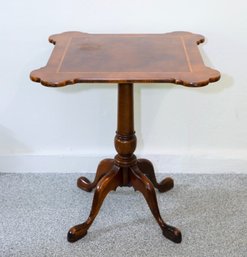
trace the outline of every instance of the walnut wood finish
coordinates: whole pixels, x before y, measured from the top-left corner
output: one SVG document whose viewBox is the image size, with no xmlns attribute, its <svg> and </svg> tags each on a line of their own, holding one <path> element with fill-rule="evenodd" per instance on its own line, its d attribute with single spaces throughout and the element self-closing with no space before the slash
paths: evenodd
<svg viewBox="0 0 247 257">
<path fill-rule="evenodd" d="M 89 216 L 87 220 L 82 224 L 77 225 L 73 227 L 69 230 L 67 238 L 69 242 L 74 242 L 83 237 L 87 234 L 87 231 L 93 222 L 98 213 L 103 201 L 108 193 L 113 190 L 116 190 L 117 187 L 121 185 L 122 178 L 120 173 L 119 170 L 121 168 L 115 165 L 104 177 L 104 179 L 101 179 L 97 185 L 94 196 L 91 211 Z"/>
<path fill-rule="evenodd" d="M 154 189 L 154 185 L 156 187 L 162 192 L 170 190 L 173 186 L 173 180 L 169 178 L 164 179 L 159 185 L 156 180 L 152 163 L 145 159 L 137 159 L 134 153 L 136 146 L 136 138 L 134 129 L 133 90 L 133 85 L 130 83 L 118 84 L 118 124 L 115 139 L 115 147 L 118 154 L 116 155 L 114 159 L 106 159 L 100 162 L 96 174 L 94 181 L 91 183 L 86 177 L 80 177 L 77 182 L 78 187 L 86 191 L 90 191 L 96 187 L 91 210 L 88 219 L 84 223 L 74 226 L 69 230 L 67 238 L 69 242 L 74 242 L 80 239 L 86 235 L 89 228 L 92 224 L 106 196 L 111 190 L 115 190 L 119 186 L 133 186 L 135 190 L 140 191 L 144 196 L 154 217 L 160 226 L 165 237 L 176 243 L 180 243 L 182 239 L 181 232 L 176 228 L 169 225 L 164 222 L 160 214 Z"/>
<path fill-rule="evenodd" d="M 131 169 L 130 178 L 132 186 L 137 190 L 141 192 L 146 200 L 153 215 L 156 220 L 161 228 L 165 237 L 176 243 L 180 243 L 182 240 L 182 236 L 180 231 L 176 228 L 166 224 L 161 217 L 158 206 L 156 196 L 153 185 L 152 184 L 150 180 L 139 170 L 138 166 L 134 166 L 129 169 Z"/>
<path fill-rule="evenodd" d="M 46 66 L 32 72 L 30 76 L 33 81 L 38 82 L 46 86 L 59 87 L 70 84 L 92 82 L 123 83 L 166 83 L 168 82 L 191 87 L 197 87 L 204 86 L 211 82 L 217 81 L 220 77 L 219 72 L 205 66 L 202 59 L 197 45 L 205 41 L 203 36 L 186 32 L 175 32 L 163 34 L 92 34 L 77 32 L 65 32 L 65 33 L 54 35 L 49 38 L 49 41 L 56 45 Z"/>
<path fill-rule="evenodd" d="M 158 189 L 160 193 L 161 192 L 166 192 L 173 188 L 174 187 L 174 183 L 172 178 L 168 177 L 164 179 L 159 183 L 157 182 L 154 170 L 153 165 L 149 160 L 145 159 L 137 159 L 137 165 L 140 170 L 144 173 L 152 183 L 154 187 Z M 105 159 L 100 162 L 97 169 L 95 178 L 93 182 L 90 182 L 86 177 L 82 177 L 78 178 L 77 182 L 77 186 L 83 190 L 89 192 L 91 192 L 97 185 L 97 184 L 102 177 L 113 167 L 114 163 L 114 159 Z M 129 182 L 126 175 L 125 177 L 125 183 L 127 186 Z"/>
<path fill-rule="evenodd" d="M 127 186 L 133 186 L 134 189 L 140 191 L 143 195 L 146 200 L 153 215 L 160 227 L 162 231 L 164 236 L 168 239 L 176 243 L 180 243 L 182 240 L 182 236 L 180 231 L 176 228 L 165 223 L 160 214 L 154 187 L 152 183 L 147 176 L 144 175 L 143 171 L 141 171 L 137 165 L 131 166 L 127 168 L 125 167 L 121 167 L 116 164 L 114 164 L 110 171 L 107 172 L 99 181 L 96 187 L 93 200 L 91 211 L 88 218 L 84 223 L 76 225 L 70 229 L 68 233 L 67 238 L 69 242 L 74 242 L 82 238 L 86 235 L 89 228 L 91 226 L 99 211 L 104 199 L 109 192 L 116 189 L 119 186 L 124 186 L 124 175 L 128 172 L 128 182 Z"/>
<path fill-rule="evenodd" d="M 160 227 L 165 237 L 176 243 L 180 243 L 182 239 L 181 232 L 176 228 L 165 223 L 160 214 L 154 188 L 155 187 L 161 192 L 165 192 L 173 188 L 174 184 L 172 178 L 166 178 L 158 184 L 152 163 L 145 159 L 137 159 L 134 153 L 137 142 L 134 129 L 133 92 L 133 82 L 147 83 L 168 82 L 191 87 L 200 87 L 219 80 L 220 76 L 219 72 L 204 65 L 197 46 L 204 41 L 203 36 L 185 32 L 176 32 L 164 34 L 143 34 L 99 35 L 76 32 L 66 32 L 61 34 L 50 36 L 49 41 L 56 45 L 46 66 L 32 72 L 29 77 L 34 81 L 50 87 L 61 87 L 69 84 L 95 82 L 118 83 L 118 113 L 117 130 L 114 142 L 117 153 L 114 159 L 106 159 L 100 162 L 97 169 L 95 178 L 93 182 L 84 177 L 80 177 L 77 181 L 78 187 L 89 192 L 95 189 L 91 211 L 86 221 L 71 228 L 68 233 L 68 242 L 74 242 L 85 236 L 97 215 L 104 200 L 108 193 L 120 186 L 131 186 L 142 193 L 153 215 Z"/>
<path fill-rule="evenodd" d="M 86 177 L 82 177 L 78 178 L 77 182 L 77 186 L 83 190 L 90 192 L 91 192 L 93 188 L 95 188 L 100 179 L 108 172 L 112 169 L 114 164 L 114 160 L 112 159 L 103 159 L 99 164 L 97 169 L 95 178 L 93 182 L 91 183 Z"/>
<path fill-rule="evenodd" d="M 145 159 L 138 159 L 137 162 L 137 164 L 139 168 L 149 179 L 152 183 L 154 187 L 158 189 L 160 192 L 164 192 L 168 191 L 174 187 L 174 183 L 172 178 L 168 177 L 164 179 L 159 183 L 157 182 L 155 174 L 153 165 L 149 160 Z"/>
</svg>

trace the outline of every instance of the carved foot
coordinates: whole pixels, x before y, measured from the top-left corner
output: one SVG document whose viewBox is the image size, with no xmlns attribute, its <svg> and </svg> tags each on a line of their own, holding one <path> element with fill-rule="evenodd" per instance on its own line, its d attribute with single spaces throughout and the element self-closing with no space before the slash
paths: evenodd
<svg viewBox="0 0 247 257">
<path fill-rule="evenodd" d="M 99 181 L 105 174 L 111 170 L 114 164 L 114 160 L 112 159 L 103 159 L 99 164 L 96 173 L 94 181 L 92 182 L 85 177 L 82 177 L 78 178 L 77 182 L 77 186 L 81 189 L 85 191 L 90 192 L 94 189 Z"/>
<path fill-rule="evenodd" d="M 153 186 L 159 190 L 160 192 L 164 192 L 168 191 L 174 187 L 174 183 L 172 178 L 168 177 L 164 179 L 159 183 L 157 182 L 155 174 L 153 165 L 152 164 L 149 160 L 145 159 L 138 159 L 137 164 L 140 171 L 146 175 L 153 184 Z"/>
<path fill-rule="evenodd" d="M 94 195 L 91 211 L 89 216 L 87 220 L 83 223 L 75 226 L 70 229 L 67 236 L 67 240 L 70 242 L 74 242 L 80 239 L 86 235 L 89 228 L 92 224 L 97 215 L 104 200 L 107 195 L 110 191 L 115 190 L 118 186 L 122 185 L 122 175 L 119 171 L 120 167 L 114 166 L 111 171 L 110 171 L 101 179 L 97 185 Z"/>
<path fill-rule="evenodd" d="M 67 240 L 70 242 L 74 242 L 84 237 L 87 233 L 88 228 L 88 224 L 86 222 L 82 224 L 80 224 L 75 226 L 70 229 L 67 235 Z"/>
<path fill-rule="evenodd" d="M 176 228 L 172 226 L 166 224 L 166 225 L 167 226 L 162 229 L 163 233 L 164 236 L 168 239 L 176 243 L 181 243 L 182 239 L 182 235 L 180 231 Z"/>
<path fill-rule="evenodd" d="M 138 166 L 133 166 L 131 168 L 130 177 L 132 186 L 133 185 L 134 189 L 140 191 L 143 195 L 147 202 L 152 213 L 163 232 L 163 235 L 170 240 L 176 243 L 180 243 L 182 239 L 182 236 L 180 231 L 176 228 L 166 224 L 163 220 L 160 214 L 159 210 L 156 196 L 155 192 L 154 187 L 151 181 L 140 171 Z"/>
</svg>

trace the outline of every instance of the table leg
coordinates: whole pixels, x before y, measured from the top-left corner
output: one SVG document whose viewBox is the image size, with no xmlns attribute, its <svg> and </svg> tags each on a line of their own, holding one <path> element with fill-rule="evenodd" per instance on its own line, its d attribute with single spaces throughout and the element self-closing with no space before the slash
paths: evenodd
<svg viewBox="0 0 247 257">
<path fill-rule="evenodd" d="M 89 192 L 91 192 L 93 188 L 95 188 L 100 179 L 108 172 L 111 170 L 114 164 L 114 159 L 103 159 L 99 164 L 96 173 L 95 178 L 93 182 L 90 182 L 86 177 L 82 177 L 78 178 L 77 182 L 77 186 L 83 190 Z"/>
<path fill-rule="evenodd" d="M 161 228 L 163 232 L 163 235 L 170 240 L 176 243 L 180 243 L 182 240 L 182 236 L 180 231 L 176 228 L 165 223 L 160 214 L 156 197 L 155 191 L 153 185 L 149 179 L 139 170 L 138 166 L 134 166 L 130 168 L 131 172 L 130 173 L 130 179 L 131 183 L 135 190 L 137 190 L 141 192 L 146 200 L 153 215 Z"/>
<path fill-rule="evenodd" d="M 69 242 L 74 242 L 80 239 L 86 235 L 89 228 L 92 224 L 97 215 L 104 200 L 108 193 L 113 190 L 117 190 L 115 189 L 122 184 L 122 177 L 120 172 L 119 171 L 120 168 L 118 166 L 114 166 L 112 170 L 107 173 L 99 182 L 97 185 L 94 195 L 91 211 L 89 216 L 87 220 L 83 223 L 75 226 L 70 229 L 68 233 L 67 238 Z"/>
<path fill-rule="evenodd" d="M 164 179 L 159 183 L 157 182 L 155 174 L 153 165 L 149 160 L 145 159 L 138 159 L 137 162 L 137 164 L 141 172 L 143 172 L 149 179 L 152 183 L 154 187 L 158 189 L 160 192 L 164 192 L 168 191 L 174 187 L 174 183 L 172 178 L 168 177 Z"/>
</svg>

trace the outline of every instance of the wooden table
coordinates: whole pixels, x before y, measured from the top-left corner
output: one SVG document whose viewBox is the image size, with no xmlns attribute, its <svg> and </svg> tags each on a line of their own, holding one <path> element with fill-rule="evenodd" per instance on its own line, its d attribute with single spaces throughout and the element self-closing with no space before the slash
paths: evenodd
<svg viewBox="0 0 247 257">
<path fill-rule="evenodd" d="M 117 130 L 115 138 L 115 147 L 118 154 L 112 159 L 105 159 L 99 163 L 94 181 L 90 182 L 86 177 L 80 177 L 77 182 L 78 187 L 87 191 L 95 190 L 91 211 L 87 220 L 83 223 L 72 227 L 68 233 L 68 241 L 73 242 L 85 236 L 98 213 L 103 201 L 108 193 L 120 186 L 132 186 L 143 194 L 152 213 L 160 227 L 165 237 L 176 243 L 180 243 L 182 239 L 181 232 L 176 228 L 165 223 L 160 214 L 155 193 L 154 187 L 163 192 L 170 190 L 174 184 L 172 178 L 166 178 L 159 183 L 156 180 L 153 165 L 148 159 L 137 159 L 134 153 L 136 146 L 136 139 L 134 127 L 133 96 L 133 83 L 170 83 L 179 84 L 190 87 L 200 87 L 219 80 L 220 73 L 204 65 L 197 46 L 204 41 L 203 36 L 186 32 L 176 32 L 164 34 L 90 34 L 78 32 L 66 32 L 61 34 L 50 36 L 49 41 L 56 45 L 46 66 L 32 72 L 30 76 L 32 80 L 50 87 L 59 87 L 77 83 L 118 83 L 118 113 Z"/>
</svg>

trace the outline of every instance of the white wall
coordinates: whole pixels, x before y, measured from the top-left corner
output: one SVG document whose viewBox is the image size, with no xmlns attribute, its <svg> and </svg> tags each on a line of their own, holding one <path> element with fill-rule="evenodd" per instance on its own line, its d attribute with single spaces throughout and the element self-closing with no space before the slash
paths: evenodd
<svg viewBox="0 0 247 257">
<path fill-rule="evenodd" d="M 0 17 L 0 131 L 0 172 L 50 172 L 55 171 L 68 172 L 95 171 L 98 162 L 102 157 L 115 155 L 113 140 L 116 127 L 116 85 L 98 84 L 92 85 L 76 85 L 57 89 L 47 88 L 29 80 L 30 71 L 45 65 L 53 47 L 47 40 L 49 35 L 70 30 L 77 30 L 92 33 L 161 33 L 179 30 L 203 34 L 207 39 L 200 48 L 206 64 L 221 71 L 222 75 L 221 81 L 202 88 L 195 89 L 169 84 L 135 85 L 135 122 L 138 141 L 137 155 L 151 158 L 158 172 L 247 172 L 247 67 L 246 63 L 247 51 L 247 2 L 239 0 L 234 1 L 218 0 L 199 1 L 195 0 L 182 1 L 112 0 L 71 0 L 47 1 L 13 0 L 1 2 Z"/>
</svg>

